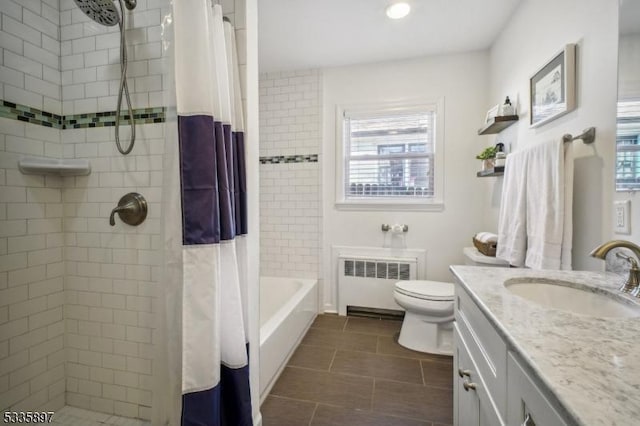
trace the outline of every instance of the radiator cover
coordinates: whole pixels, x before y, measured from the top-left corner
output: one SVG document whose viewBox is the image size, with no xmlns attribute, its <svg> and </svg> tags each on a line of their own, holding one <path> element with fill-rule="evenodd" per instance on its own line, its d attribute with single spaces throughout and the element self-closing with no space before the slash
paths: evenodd
<svg viewBox="0 0 640 426">
<path fill-rule="evenodd" d="M 369 256 L 339 255 L 338 260 L 338 311 L 340 315 L 346 315 L 348 306 L 366 307 L 380 309 L 403 310 L 400 306 L 395 303 L 393 295 L 395 283 L 402 280 L 415 280 L 417 275 L 417 258 L 404 258 Z"/>
</svg>

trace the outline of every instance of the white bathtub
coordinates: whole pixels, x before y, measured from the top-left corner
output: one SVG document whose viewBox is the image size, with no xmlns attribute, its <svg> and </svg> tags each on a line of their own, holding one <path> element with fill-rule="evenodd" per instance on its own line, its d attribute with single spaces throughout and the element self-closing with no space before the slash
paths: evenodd
<svg viewBox="0 0 640 426">
<path fill-rule="evenodd" d="M 260 277 L 260 390 L 261 402 L 265 398 L 286 364 L 295 349 L 317 315 L 318 305 L 317 280 L 305 279 L 270 277 Z"/>
</svg>

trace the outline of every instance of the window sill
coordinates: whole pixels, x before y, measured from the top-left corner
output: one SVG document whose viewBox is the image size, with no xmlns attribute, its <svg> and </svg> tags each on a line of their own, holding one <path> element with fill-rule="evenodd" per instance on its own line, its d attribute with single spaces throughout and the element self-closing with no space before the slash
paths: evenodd
<svg viewBox="0 0 640 426">
<path fill-rule="evenodd" d="M 438 201 L 426 203 L 422 202 L 402 202 L 380 201 L 376 202 L 366 201 L 339 201 L 335 203 L 336 210 L 351 211 L 428 211 L 439 212 L 444 210 L 444 204 L 442 201 Z"/>
</svg>

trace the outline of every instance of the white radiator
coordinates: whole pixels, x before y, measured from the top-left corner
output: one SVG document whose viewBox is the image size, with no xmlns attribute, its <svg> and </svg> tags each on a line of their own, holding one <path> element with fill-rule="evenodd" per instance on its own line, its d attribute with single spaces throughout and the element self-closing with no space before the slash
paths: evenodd
<svg viewBox="0 0 640 426">
<path fill-rule="evenodd" d="M 405 258 L 338 255 L 338 311 L 340 315 L 346 315 L 347 306 L 352 306 L 382 309 L 403 310 L 400 306 L 395 303 L 393 295 L 395 283 L 402 280 L 415 280 L 417 276 L 417 258 Z"/>
</svg>

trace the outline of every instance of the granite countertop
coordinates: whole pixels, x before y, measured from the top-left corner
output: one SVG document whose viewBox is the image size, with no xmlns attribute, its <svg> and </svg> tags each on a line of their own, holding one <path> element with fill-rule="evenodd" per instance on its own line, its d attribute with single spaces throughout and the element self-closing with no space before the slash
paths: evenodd
<svg viewBox="0 0 640 426">
<path fill-rule="evenodd" d="M 503 286 L 504 280 L 516 277 L 531 277 L 574 282 L 580 287 L 588 287 L 597 292 L 609 292 L 620 295 L 617 290 L 621 281 L 621 276 L 610 273 L 571 271 L 539 271 L 523 269 L 493 268 L 453 265 L 450 269 L 507 343 L 529 366 L 531 370 L 560 402 L 568 415 L 580 425 L 625 425 L 640 424 L 640 318 L 600 318 L 547 308 L 513 294 Z M 632 305 L 640 303 L 634 297 L 623 294 L 623 298 Z"/>
</svg>

